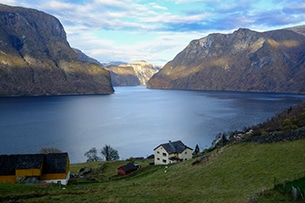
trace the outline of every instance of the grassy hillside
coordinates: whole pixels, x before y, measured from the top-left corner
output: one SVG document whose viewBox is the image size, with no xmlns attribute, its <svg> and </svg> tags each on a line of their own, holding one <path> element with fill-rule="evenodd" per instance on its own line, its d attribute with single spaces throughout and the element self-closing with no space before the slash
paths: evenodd
<svg viewBox="0 0 305 203">
<path fill-rule="evenodd" d="M 225 146 L 210 156 L 208 161 L 204 161 L 197 165 L 192 166 L 193 161 L 187 161 L 172 165 L 169 165 L 167 169 L 163 166 L 150 166 L 147 161 L 140 161 L 142 168 L 133 175 L 123 178 L 116 177 L 116 168 L 127 162 L 106 162 L 75 164 L 71 166 L 71 172 L 76 173 L 81 167 L 88 166 L 92 167 L 96 173 L 92 175 L 95 181 L 85 181 L 82 179 L 77 180 L 71 185 L 66 186 L 64 190 L 55 185 L 49 188 L 45 188 L 31 185 L 16 185 L 0 184 L 0 201 L 41 202 L 125 202 L 222 202 L 246 202 L 249 196 L 274 188 L 274 178 L 282 180 L 289 179 L 293 179 L 299 174 L 305 174 L 305 140 L 297 140 L 297 141 L 273 143 L 274 144 L 265 144 L 245 143 Z M 103 172 L 98 172 L 102 165 L 104 169 Z"/>
</svg>

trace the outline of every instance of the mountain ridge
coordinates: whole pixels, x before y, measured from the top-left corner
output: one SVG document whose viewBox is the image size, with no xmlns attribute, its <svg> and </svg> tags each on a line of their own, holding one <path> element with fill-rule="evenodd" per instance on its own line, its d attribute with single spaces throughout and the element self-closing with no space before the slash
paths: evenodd
<svg viewBox="0 0 305 203">
<path fill-rule="evenodd" d="M 240 28 L 232 33 L 226 34 L 214 33 L 200 39 L 191 41 L 186 48 L 176 55 L 174 59 L 170 61 L 156 74 L 148 81 L 147 88 L 175 89 L 212 90 L 260 92 L 280 92 L 305 93 L 305 85 L 304 81 L 305 65 L 304 59 L 305 53 L 305 36 L 297 32 L 288 29 L 284 29 L 264 32 L 258 32 L 244 28 Z"/>
</svg>

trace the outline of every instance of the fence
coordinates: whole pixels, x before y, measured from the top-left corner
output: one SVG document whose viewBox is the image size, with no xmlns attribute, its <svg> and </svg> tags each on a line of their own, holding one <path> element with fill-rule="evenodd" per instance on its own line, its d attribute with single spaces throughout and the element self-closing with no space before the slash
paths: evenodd
<svg viewBox="0 0 305 203">
<path fill-rule="evenodd" d="M 281 180 L 274 178 L 274 188 L 280 192 L 284 194 L 286 194 L 292 197 L 293 200 L 298 201 L 296 200 L 300 200 L 304 201 L 305 199 L 305 172 L 301 172 L 303 173 L 296 174 L 295 177 L 289 180 L 287 179 L 285 180 Z"/>
</svg>

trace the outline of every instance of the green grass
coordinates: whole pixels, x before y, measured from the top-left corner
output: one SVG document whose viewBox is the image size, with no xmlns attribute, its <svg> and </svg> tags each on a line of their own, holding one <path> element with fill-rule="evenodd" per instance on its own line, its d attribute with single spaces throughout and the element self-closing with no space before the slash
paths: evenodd
<svg viewBox="0 0 305 203">
<path fill-rule="evenodd" d="M 285 202 L 284 197 L 274 191 L 270 191 L 274 186 L 274 178 L 281 180 L 292 179 L 296 178 L 296 174 L 305 174 L 305 140 L 299 140 L 297 141 L 276 143 L 272 144 L 263 144 L 245 143 L 226 146 L 217 152 L 214 151 L 207 162 L 193 166 L 191 165 L 194 160 L 182 162 L 174 165 L 169 165 L 165 172 L 165 166 L 150 166 L 147 161 L 135 162 L 141 164 L 142 168 L 134 174 L 124 178 L 120 178 L 116 177 L 116 168 L 126 163 L 125 161 L 113 162 L 106 162 L 75 164 L 71 165 L 71 173 L 77 173 L 80 168 L 88 165 L 94 169 L 100 168 L 101 164 L 105 164 L 105 170 L 100 174 L 95 174 L 97 181 L 85 183 L 79 180 L 77 184 L 69 185 L 63 189 L 55 186 L 51 188 L 40 188 L 35 186 L 2 184 L 0 186 L 0 199 L 9 195 L 13 195 L 22 202 L 72 202 L 76 203 L 81 202 L 150 202 L 148 203 L 158 202 L 246 202 L 249 196 L 259 193 L 264 192 L 265 196 L 257 202 L 271 202 L 268 200 L 280 200 Z M 36 194 L 32 195 L 25 196 L 28 194 Z"/>
</svg>

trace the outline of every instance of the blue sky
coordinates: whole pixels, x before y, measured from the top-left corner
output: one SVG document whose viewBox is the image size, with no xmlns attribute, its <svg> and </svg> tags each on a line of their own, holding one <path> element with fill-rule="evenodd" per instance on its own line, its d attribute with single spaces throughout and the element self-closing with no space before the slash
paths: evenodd
<svg viewBox="0 0 305 203">
<path fill-rule="evenodd" d="M 58 18 L 65 28 L 70 45 L 81 50 L 88 55 L 102 62 L 115 61 L 122 61 L 129 62 L 139 60 L 144 60 L 159 65 L 163 65 L 174 58 L 176 54 L 183 50 L 191 40 L 204 37 L 211 33 L 230 33 L 239 28 L 249 28 L 258 31 L 264 31 L 281 28 L 300 25 L 305 25 L 305 0 L 231 0 L 158 0 L 154 1 L 146 0 L 52 0 L 48 1 L 42 0 L 23 0 L 22 2 L 18 0 L 2 0 L 1 3 L 13 6 L 19 6 L 32 8 L 43 11 Z"/>
</svg>

